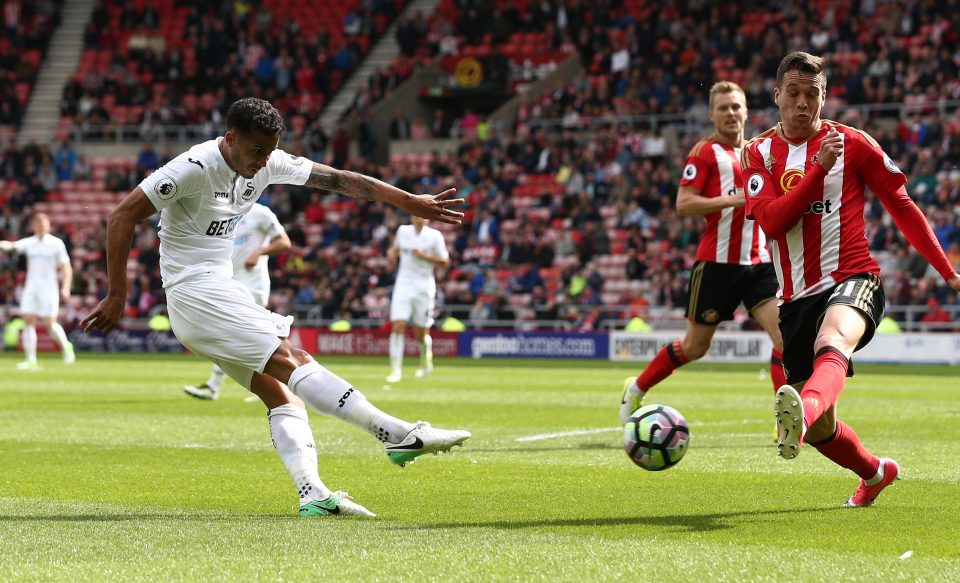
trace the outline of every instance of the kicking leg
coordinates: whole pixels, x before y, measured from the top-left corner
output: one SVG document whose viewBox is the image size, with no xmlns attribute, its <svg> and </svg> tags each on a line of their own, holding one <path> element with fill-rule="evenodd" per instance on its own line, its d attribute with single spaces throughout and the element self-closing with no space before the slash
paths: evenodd
<svg viewBox="0 0 960 583">
<path fill-rule="evenodd" d="M 319 364 L 307 353 L 284 341 L 271 358 L 266 367 L 266 373 L 281 381 L 285 379 L 292 392 L 303 399 L 314 410 L 341 419 L 371 434 L 384 443 L 391 461 L 401 466 L 421 455 L 449 450 L 453 445 L 461 445 L 472 434 L 462 430 L 446 430 L 433 428 L 426 422 L 410 423 L 387 414 L 371 404 L 359 390 L 340 377 Z"/>
<path fill-rule="evenodd" d="M 823 455 L 838 465 L 854 472 L 861 479 L 857 489 L 844 505 L 846 507 L 863 507 L 870 506 L 882 491 L 899 478 L 900 468 L 896 461 L 888 458 L 878 458 L 868 451 L 852 428 L 836 418 L 835 406 L 824 412 L 821 416 L 808 430 L 807 441 Z"/>
</svg>

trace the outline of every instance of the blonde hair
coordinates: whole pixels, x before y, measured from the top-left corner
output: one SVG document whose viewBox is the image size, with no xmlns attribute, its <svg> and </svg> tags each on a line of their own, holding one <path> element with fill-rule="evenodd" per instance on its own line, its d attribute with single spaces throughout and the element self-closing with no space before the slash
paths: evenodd
<svg viewBox="0 0 960 583">
<path fill-rule="evenodd" d="M 714 103 L 716 94 L 725 94 L 735 92 L 739 92 L 745 96 L 744 90 L 737 84 L 731 81 L 719 81 L 712 86 L 709 93 L 709 100 L 708 107 L 712 110 Z"/>
</svg>

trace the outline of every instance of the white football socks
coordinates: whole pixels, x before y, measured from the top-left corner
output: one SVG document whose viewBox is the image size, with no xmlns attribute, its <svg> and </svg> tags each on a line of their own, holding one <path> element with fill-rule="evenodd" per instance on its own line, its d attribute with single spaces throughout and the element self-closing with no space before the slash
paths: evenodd
<svg viewBox="0 0 960 583">
<path fill-rule="evenodd" d="M 395 333 L 391 333 L 389 340 L 389 354 L 391 369 L 394 372 L 400 371 L 402 367 L 402 363 L 404 354 L 404 335 Z"/>
<path fill-rule="evenodd" d="M 286 404 L 270 410 L 268 416 L 272 441 L 277 452 L 297 488 L 301 506 L 313 500 L 323 500 L 330 496 L 331 492 L 319 477 L 317 455 L 314 438 L 308 422 L 306 410 L 292 404 Z"/>
<path fill-rule="evenodd" d="M 37 338 L 36 326 L 32 325 L 26 325 L 23 330 L 23 335 L 22 337 L 25 360 L 29 362 L 36 362 Z"/>
<path fill-rule="evenodd" d="M 433 355 L 432 350 L 433 342 L 431 334 L 425 334 L 424 338 L 424 342 L 420 343 L 420 351 L 421 367 L 426 368 L 432 368 L 432 359 Z"/>
<path fill-rule="evenodd" d="M 66 334 L 64 329 L 58 322 L 54 322 L 49 328 L 50 334 L 61 348 L 67 346 L 69 342 Z"/>
<path fill-rule="evenodd" d="M 214 391 L 218 391 L 225 377 L 225 372 L 218 366 L 214 363 L 210 378 L 204 383 Z"/>
<path fill-rule="evenodd" d="M 339 418 L 369 433 L 383 442 L 399 443 L 415 425 L 388 415 L 370 403 L 360 391 L 338 376 L 316 362 L 312 361 L 295 369 L 291 375 L 287 384 L 291 391 L 302 398 L 311 408 L 321 413 Z"/>
</svg>

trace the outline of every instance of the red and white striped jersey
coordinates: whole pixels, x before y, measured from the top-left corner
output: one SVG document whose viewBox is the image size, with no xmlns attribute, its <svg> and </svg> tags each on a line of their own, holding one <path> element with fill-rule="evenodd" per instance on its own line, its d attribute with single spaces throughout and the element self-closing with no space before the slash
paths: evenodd
<svg viewBox="0 0 960 583">
<path fill-rule="evenodd" d="M 745 207 L 724 209 L 704 215 L 707 224 L 697 251 L 696 260 L 733 264 L 749 265 L 768 262 L 772 259 L 766 247 L 766 237 L 755 221 L 745 218 Z M 741 150 L 718 142 L 715 136 L 710 136 L 697 143 L 688 154 L 679 186 L 691 186 L 699 190 L 699 196 L 710 198 L 743 193 L 743 178 L 740 162 Z"/>
<path fill-rule="evenodd" d="M 742 162 L 747 182 L 747 216 L 753 217 L 753 209 L 757 203 L 789 195 L 817 159 L 821 142 L 831 127 L 835 128 L 843 137 L 843 152 L 823 181 L 821 198 L 810 204 L 800 220 L 783 236 L 771 238 L 775 269 L 780 283 L 780 297 L 785 302 L 819 293 L 856 274 L 868 272 L 879 276 L 879 265 L 870 255 L 864 218 L 864 192 L 868 186 L 873 192 L 894 193 L 906 182 L 906 178 L 872 138 L 862 131 L 823 119 L 820 129 L 803 142 L 793 143 L 785 137 L 779 125 L 761 134 L 747 143 L 743 151 Z"/>
</svg>

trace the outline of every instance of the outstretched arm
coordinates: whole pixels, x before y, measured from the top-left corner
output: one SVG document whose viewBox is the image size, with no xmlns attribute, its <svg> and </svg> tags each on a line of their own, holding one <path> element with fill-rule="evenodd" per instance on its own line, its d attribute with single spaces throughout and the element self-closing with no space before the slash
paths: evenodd
<svg viewBox="0 0 960 583">
<path fill-rule="evenodd" d="M 462 198 L 446 198 L 455 193 L 456 189 L 449 189 L 437 195 L 415 195 L 372 177 L 349 171 L 339 170 L 326 165 L 314 162 L 310 176 L 304 185 L 319 189 L 331 191 L 367 201 L 381 201 L 402 209 L 413 215 L 450 224 L 461 224 L 464 213 L 452 209 L 465 203 Z"/>
<path fill-rule="evenodd" d="M 902 185 L 895 193 L 879 191 L 876 194 L 891 215 L 898 228 L 903 232 L 909 242 L 940 274 L 952 289 L 960 291 L 960 278 L 944 253 L 924 214 L 911 199 Z"/>
<path fill-rule="evenodd" d="M 0 252 L 9 252 L 14 250 L 14 242 L 5 240 L 0 240 Z"/>
<path fill-rule="evenodd" d="M 108 216 L 106 252 L 108 279 L 108 288 L 106 297 L 100 302 L 94 311 L 81 321 L 80 326 L 86 333 L 92 330 L 108 332 L 116 326 L 122 316 L 126 301 L 127 291 L 127 281 L 126 264 L 132 244 L 136 223 L 156 213 L 156 208 L 138 185 Z"/>
</svg>

